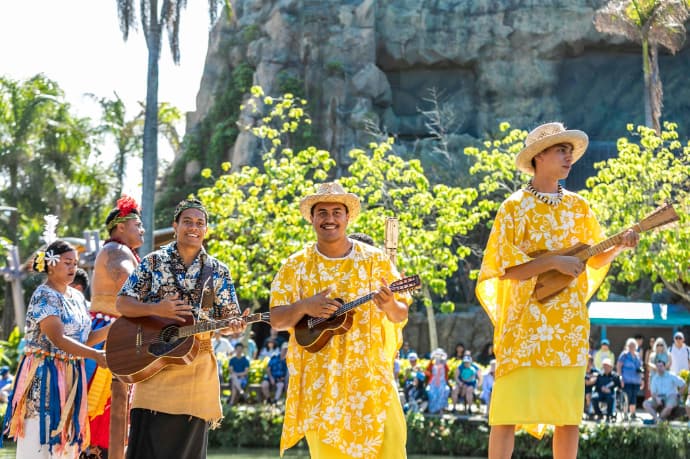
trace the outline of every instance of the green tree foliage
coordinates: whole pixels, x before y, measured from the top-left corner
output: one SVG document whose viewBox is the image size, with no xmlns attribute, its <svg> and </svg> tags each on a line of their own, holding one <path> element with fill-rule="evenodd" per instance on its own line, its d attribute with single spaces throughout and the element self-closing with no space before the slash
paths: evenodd
<svg viewBox="0 0 690 459">
<path fill-rule="evenodd" d="M 99 98 L 92 94 L 90 96 L 100 104 L 102 114 L 100 123 L 96 128 L 96 132 L 104 138 L 108 137 L 115 141 L 116 155 L 112 168 L 117 181 L 117 186 L 112 196 L 113 200 L 118 199 L 122 194 L 124 182 L 126 178 L 127 163 L 130 158 L 142 158 L 142 138 L 144 125 L 145 103 L 139 102 L 141 110 L 131 118 L 127 116 L 127 107 L 116 92 L 113 99 L 103 97 Z M 181 144 L 180 136 L 176 126 L 183 118 L 181 111 L 167 102 L 161 102 L 158 108 L 158 131 L 161 137 L 168 141 L 175 155 L 180 154 Z"/>
<path fill-rule="evenodd" d="M 40 74 L 24 82 L 0 77 L 0 184 L 0 204 L 16 208 L 8 217 L 0 218 L 0 234 L 19 247 L 20 257 L 25 258 L 41 245 L 38 239 L 43 229 L 43 216 L 50 213 L 60 217 L 58 236 L 80 236 L 84 230 L 101 221 L 104 204 L 111 182 L 109 174 L 101 166 L 101 161 L 92 145 L 93 132 L 88 121 L 70 114 L 71 106 L 64 101 L 64 95 L 56 83 Z M 3 312 L 3 333 L 8 334 L 13 315 L 12 304 L 6 303 Z"/>
<path fill-rule="evenodd" d="M 110 178 L 102 167 L 91 142 L 93 133 L 88 120 L 75 117 L 70 112 L 71 108 L 58 85 L 41 74 L 23 82 L 0 77 L 0 184 L 0 203 L 18 208 L 18 212 L 12 212 L 8 219 L 0 219 L 0 232 L 20 246 L 20 253 L 25 253 L 36 248 L 43 225 L 43 216 L 49 212 L 60 217 L 59 235 L 78 235 L 91 224 L 100 220 L 102 206 L 110 184 Z"/>
<path fill-rule="evenodd" d="M 690 305 L 690 230 L 688 224 L 690 209 L 690 144 L 682 145 L 675 124 L 666 122 L 660 136 L 652 129 L 641 126 L 627 126 L 628 134 L 632 139 L 623 136 L 617 141 L 618 156 L 596 164 L 597 174 L 587 180 L 587 190 L 582 193 L 587 198 L 608 234 L 612 235 L 632 226 L 665 201 L 672 202 L 680 218 L 679 222 L 659 230 L 642 233 L 639 246 L 624 256 L 616 257 L 612 271 L 599 292 L 599 296 L 606 298 L 613 281 L 638 288 L 641 280 L 652 279 L 654 291 L 658 291 L 665 287 Z M 651 292 L 644 292 L 648 298 Z"/>
<path fill-rule="evenodd" d="M 260 139 L 265 151 L 262 168 L 248 166 L 219 177 L 212 187 L 201 189 L 198 195 L 209 208 L 212 230 L 208 248 L 229 265 L 238 285 L 238 294 L 243 300 L 256 301 L 268 298 L 271 280 L 286 257 L 314 238 L 310 225 L 300 215 L 297 204 L 302 197 L 313 192 L 317 183 L 330 179 L 335 162 L 330 153 L 311 147 L 295 152 L 287 146 L 303 124 L 311 124 L 302 107 L 307 103 L 287 93 L 281 98 L 266 96 L 255 86 L 247 103 L 257 114 L 257 124 L 246 127 Z M 353 161 L 348 170 L 349 174 L 337 179 L 349 190 L 359 195 L 363 205 L 362 214 L 350 225 L 349 230 L 366 232 L 380 243 L 383 238 L 385 217 L 395 216 L 400 220 L 399 266 L 402 271 L 419 274 L 428 290 L 426 304 L 431 305 L 431 294 L 442 297 L 447 293 L 446 282 L 458 271 L 458 263 L 470 252 L 463 242 L 480 218 L 473 205 L 478 195 L 473 188 L 463 189 L 441 185 L 431 186 L 418 160 L 406 161 L 394 154 L 392 142 L 370 144 L 368 151 L 357 149 L 350 151 Z M 454 306 L 447 301 L 443 306 L 447 310 Z M 212 172 L 207 169 L 202 173 L 209 178 Z M 228 172 L 231 166 L 225 162 L 223 169 Z"/>
</svg>

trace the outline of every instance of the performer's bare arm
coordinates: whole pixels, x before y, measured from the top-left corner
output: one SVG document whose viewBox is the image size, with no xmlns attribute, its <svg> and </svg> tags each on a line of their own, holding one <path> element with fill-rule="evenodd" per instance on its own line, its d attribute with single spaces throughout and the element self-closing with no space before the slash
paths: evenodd
<svg viewBox="0 0 690 459">
<path fill-rule="evenodd" d="M 142 302 L 132 297 L 124 295 L 118 295 L 116 302 L 116 307 L 119 313 L 126 317 L 141 317 L 154 315 L 161 317 L 175 319 L 179 321 L 184 322 L 186 318 L 192 315 L 192 306 L 188 305 L 176 295 L 167 296 L 157 303 L 148 303 Z"/>
<path fill-rule="evenodd" d="M 106 340 L 109 329 L 112 324 L 108 324 L 108 325 L 100 328 L 96 330 L 92 330 L 89 335 L 86 343 L 88 346 L 92 346 L 102 342 Z"/>
<path fill-rule="evenodd" d="M 271 317 L 270 315 L 271 326 L 278 330 L 286 330 L 295 326 L 304 315 L 315 317 L 329 318 L 342 305 L 336 300 L 327 297 L 332 288 L 328 288 L 323 291 L 313 296 L 299 300 L 291 304 L 276 306 L 270 309 Z"/>
<path fill-rule="evenodd" d="M 383 286 L 378 289 L 374 295 L 373 300 L 379 309 L 384 312 L 389 320 L 394 323 L 399 323 L 408 318 L 408 309 L 407 304 L 401 301 L 397 300 L 384 279 L 382 278 Z"/>
<path fill-rule="evenodd" d="M 136 260 L 127 247 L 117 243 L 112 242 L 105 245 L 96 258 L 95 267 L 95 273 L 91 290 L 93 295 L 116 295 L 129 276 L 134 270 L 137 264 Z"/>
<path fill-rule="evenodd" d="M 42 333 L 46 335 L 53 345 L 66 352 L 73 355 L 92 359 L 96 361 L 99 366 L 107 368 L 107 364 L 105 360 L 105 352 L 102 350 L 98 350 L 81 343 L 65 334 L 64 325 L 58 316 L 46 316 L 39 324 Z"/>
<path fill-rule="evenodd" d="M 551 270 L 556 270 L 564 274 L 576 277 L 580 275 L 585 268 L 585 264 L 576 257 L 572 256 L 555 255 L 551 256 L 542 256 L 519 265 L 507 268 L 505 273 L 501 279 L 525 280 L 537 276 L 542 273 Z M 621 244 L 613 247 L 590 259 L 590 265 L 595 268 L 602 267 L 609 263 L 619 254 L 625 249 L 635 247 L 639 240 L 639 234 L 629 229 L 623 236 Z"/>
</svg>

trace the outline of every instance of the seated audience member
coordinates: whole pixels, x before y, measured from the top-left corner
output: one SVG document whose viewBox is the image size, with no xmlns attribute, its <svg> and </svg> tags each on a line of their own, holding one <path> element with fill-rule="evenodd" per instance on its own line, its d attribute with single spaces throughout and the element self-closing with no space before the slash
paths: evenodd
<svg viewBox="0 0 690 459">
<path fill-rule="evenodd" d="M 229 360 L 231 388 L 231 394 L 230 405 L 235 404 L 239 397 L 244 398 L 244 390 L 247 386 L 250 361 L 244 354 L 244 347 L 241 342 L 237 342 L 235 346 L 235 355 Z"/>
<path fill-rule="evenodd" d="M 471 413 L 471 407 L 474 401 L 474 391 L 481 382 L 481 374 L 478 367 L 474 364 L 471 355 L 465 355 L 462 360 L 462 364 L 457 368 L 455 376 L 455 386 L 451 396 L 454 409 L 460 397 L 464 401 L 466 413 Z"/>
<path fill-rule="evenodd" d="M 666 361 L 662 360 L 657 360 L 656 365 L 656 375 L 652 380 L 650 389 L 651 393 L 651 397 L 644 402 L 643 407 L 653 418 L 651 422 L 655 423 L 659 420 L 666 420 L 679 402 L 679 391 L 685 387 L 685 383 L 682 378 L 668 371 L 666 367 Z"/>
<path fill-rule="evenodd" d="M 404 377 L 404 386 L 405 388 L 413 383 L 416 377 L 418 372 L 422 372 L 424 376 L 424 371 L 418 364 L 418 356 L 415 352 L 411 352 L 408 357 L 409 367 L 405 370 Z"/>
<path fill-rule="evenodd" d="M 286 359 L 288 347 L 288 343 L 284 343 L 281 347 L 280 353 L 271 357 L 266 368 L 266 372 L 261 385 L 264 401 L 276 403 L 280 400 L 287 382 L 288 371 L 287 366 Z M 274 397 L 271 401 L 270 390 L 274 390 Z"/>
<path fill-rule="evenodd" d="M 426 412 L 428 405 L 428 396 L 425 382 L 426 378 L 424 372 L 420 370 L 417 370 L 412 373 L 412 378 L 409 383 L 405 388 L 404 393 L 406 402 L 404 406 L 404 412 L 418 412 L 422 413 Z"/>
<path fill-rule="evenodd" d="M 603 367 L 603 360 L 608 358 L 612 364 L 615 362 L 615 357 L 613 353 L 610 349 L 610 343 L 608 339 L 602 339 L 600 343 L 600 348 L 594 352 L 594 366 L 601 370 Z"/>
<path fill-rule="evenodd" d="M 461 361 L 465 355 L 465 353 L 466 349 L 464 344 L 462 343 L 457 343 L 455 347 L 454 355 L 451 357 L 454 359 Z"/>
<path fill-rule="evenodd" d="M 613 418 L 613 411 L 615 399 L 615 390 L 621 387 L 621 382 L 619 376 L 613 371 L 613 364 L 610 359 L 606 358 L 602 361 L 602 371 L 598 376 L 594 386 L 594 392 L 592 396 L 592 401 L 593 407 L 598 419 L 602 419 L 602 414 L 599 402 L 605 402 L 607 407 L 606 420 L 609 421 Z"/>
<path fill-rule="evenodd" d="M 416 356 L 416 354 L 410 347 L 410 343 L 406 340 L 399 351 L 399 355 L 401 359 L 409 359 L 410 354 L 415 353 Z"/>
<path fill-rule="evenodd" d="M 482 378 L 482 386 L 481 399 L 486 406 L 486 410 L 487 416 L 489 412 L 491 396 L 495 379 L 496 360 L 492 359 L 489 363 L 489 367 L 487 371 Z"/>
<path fill-rule="evenodd" d="M 265 359 L 269 359 L 275 355 L 279 355 L 280 351 L 278 347 L 276 339 L 269 339 L 265 341 L 263 348 L 259 351 L 259 359 L 261 360 Z"/>
</svg>

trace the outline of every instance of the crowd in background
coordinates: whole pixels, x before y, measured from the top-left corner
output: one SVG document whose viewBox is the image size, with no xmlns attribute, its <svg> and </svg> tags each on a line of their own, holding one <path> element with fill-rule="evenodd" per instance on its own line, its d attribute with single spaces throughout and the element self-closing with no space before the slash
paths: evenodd
<svg viewBox="0 0 690 459">
<path fill-rule="evenodd" d="M 612 421 L 615 413 L 616 398 L 624 399 L 616 394 L 625 394 L 627 412 L 619 414 L 630 419 L 637 419 L 636 409 L 639 395 L 644 399 L 642 406 L 653 418 L 644 422 L 655 423 L 678 415 L 677 408 L 683 406 L 688 417 L 690 417 L 690 400 L 687 396 L 687 383 L 690 372 L 690 348 L 686 345 L 683 332 L 678 331 L 673 334 L 673 342 L 669 347 L 663 337 L 650 337 L 645 346 L 645 337 L 639 335 L 627 339 L 624 347 L 617 357 L 610 348 L 610 340 L 602 339 L 598 349 L 591 348 L 585 378 L 585 399 L 584 408 L 585 416 L 590 419 Z"/>
<path fill-rule="evenodd" d="M 454 353 L 449 357 L 443 349 L 437 348 L 422 360 L 406 341 L 398 354 L 394 367 L 395 379 L 400 386 L 405 411 L 439 414 L 446 412 L 458 412 L 469 415 L 482 413 L 482 403 L 485 407 L 483 413 L 488 413 L 495 372 L 495 363 L 491 343 L 486 345 L 475 361 L 471 351 L 461 343 L 457 344 Z"/>
</svg>

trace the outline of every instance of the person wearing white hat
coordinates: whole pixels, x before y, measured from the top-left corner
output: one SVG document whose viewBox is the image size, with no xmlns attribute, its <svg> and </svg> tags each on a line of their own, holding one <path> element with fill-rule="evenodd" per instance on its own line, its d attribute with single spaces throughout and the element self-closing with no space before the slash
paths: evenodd
<svg viewBox="0 0 690 459">
<path fill-rule="evenodd" d="M 311 224 L 317 239 L 287 259 L 273 280 L 270 299 L 271 325 L 278 330 L 291 330 L 288 353 L 289 378 L 280 451 L 281 455 L 306 435 L 311 459 L 327 458 L 332 459 L 353 457 L 354 453 L 363 458 L 396 459 L 405 457 L 406 431 L 405 421 L 392 370 L 395 356 L 402 343 L 402 330 L 407 320 L 409 296 L 395 293 L 387 286 L 400 277 L 396 268 L 383 250 L 347 237 L 347 227 L 360 212 L 360 201 L 356 194 L 346 192 L 340 184 L 333 182 L 320 185 L 317 192 L 302 199 L 299 208 L 302 215 Z M 349 302 L 360 298 L 372 292 L 372 300 L 356 306 L 350 330 L 333 336 L 317 351 L 311 352 L 296 342 L 294 328 L 304 316 L 329 319 L 342 305 L 336 298 Z"/>
<path fill-rule="evenodd" d="M 690 348 L 685 343 L 684 336 L 681 331 L 677 331 L 674 335 L 673 345 L 669 349 L 672 358 L 670 371 L 678 376 L 682 370 L 690 370 Z"/>
<path fill-rule="evenodd" d="M 565 129 L 562 123 L 553 122 L 540 125 L 527 135 L 524 147 L 515 158 L 516 168 L 532 178 L 529 183 L 506 199 L 497 213 L 484 254 L 476 289 L 477 296 L 494 325 L 494 351 L 497 361 L 495 382 L 489 416 L 490 425 L 489 458 L 508 458 L 512 455 L 516 425 L 541 438 L 548 424 L 554 425 L 553 454 L 555 459 L 576 458 L 577 454 L 584 387 L 584 374 L 588 355 L 589 323 L 586 303 L 605 277 L 609 263 L 624 249 L 636 246 L 639 236 L 633 231 L 624 232 L 621 243 L 582 262 L 577 257 L 564 255 L 536 256 L 535 252 L 565 249 L 579 243 L 592 245 L 605 239 L 605 234 L 586 201 L 577 194 L 564 189 L 559 182 L 565 179 L 587 148 L 589 137 L 582 131 Z M 538 276 L 553 269 L 574 279 L 567 287 L 542 303 L 533 294 Z"/>
</svg>

